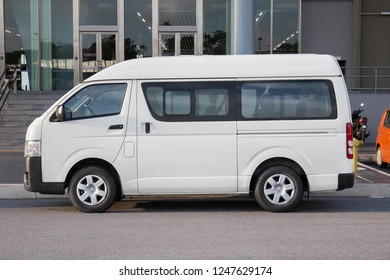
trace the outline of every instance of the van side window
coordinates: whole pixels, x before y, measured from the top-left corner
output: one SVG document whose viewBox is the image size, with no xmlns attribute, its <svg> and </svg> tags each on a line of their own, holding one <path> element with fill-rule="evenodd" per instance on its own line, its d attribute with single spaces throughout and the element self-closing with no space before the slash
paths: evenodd
<svg viewBox="0 0 390 280">
<path fill-rule="evenodd" d="M 241 114 L 244 119 L 259 119 L 267 120 L 278 119 L 282 120 L 299 119 L 333 119 L 337 118 L 337 111 L 334 90 L 331 81 L 325 80 L 308 80 L 306 81 L 299 80 L 295 81 L 270 81 L 244 82 L 240 85 L 241 91 Z"/>
<path fill-rule="evenodd" d="M 235 120 L 235 115 L 232 106 L 235 106 L 235 97 L 234 93 L 235 87 L 235 82 L 158 82 L 154 83 L 142 83 L 142 88 L 149 108 L 153 116 L 157 119 L 163 121 L 202 121 L 211 120 L 209 121 Z"/>
<path fill-rule="evenodd" d="M 195 114 L 199 116 L 220 116 L 227 115 L 229 111 L 228 102 L 227 104 L 228 96 L 228 89 L 220 89 L 217 88 L 213 89 L 195 89 L 195 101 L 196 103 Z"/>
<path fill-rule="evenodd" d="M 169 115 L 189 115 L 191 112 L 190 91 L 171 90 L 173 91 L 167 91 L 165 97 L 165 102 L 166 114 Z"/>
<path fill-rule="evenodd" d="M 127 84 L 98 84 L 89 86 L 82 89 L 70 98 L 64 105 L 67 120 L 86 118 L 107 116 L 119 114 L 121 110 L 127 86 Z"/>
</svg>

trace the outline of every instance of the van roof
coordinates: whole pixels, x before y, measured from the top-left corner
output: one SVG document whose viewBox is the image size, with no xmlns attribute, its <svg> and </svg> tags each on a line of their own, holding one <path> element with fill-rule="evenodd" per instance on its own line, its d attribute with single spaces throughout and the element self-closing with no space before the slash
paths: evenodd
<svg viewBox="0 0 390 280">
<path fill-rule="evenodd" d="M 156 57 L 128 60 L 109 67 L 87 79 L 86 82 L 102 80 L 150 79 L 213 78 L 241 78 L 272 77 L 308 77 L 331 76 L 341 76 L 342 72 L 335 58 L 329 55 L 303 54 L 276 54 L 274 55 L 246 55 L 186 56 L 164 57 Z"/>
</svg>

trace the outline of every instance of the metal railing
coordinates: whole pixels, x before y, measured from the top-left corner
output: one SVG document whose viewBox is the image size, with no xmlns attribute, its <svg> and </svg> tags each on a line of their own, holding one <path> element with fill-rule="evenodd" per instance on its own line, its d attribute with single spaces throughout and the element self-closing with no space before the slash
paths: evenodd
<svg viewBox="0 0 390 280">
<path fill-rule="evenodd" d="M 349 90 L 370 91 L 376 93 L 379 91 L 390 91 L 390 67 L 341 67 Z"/>
<path fill-rule="evenodd" d="M 14 85 L 16 85 L 16 82 L 18 78 L 19 67 L 13 66 L 7 66 L 4 70 L 0 77 L 0 111 L 2 110 L 10 93 L 13 89 Z"/>
</svg>

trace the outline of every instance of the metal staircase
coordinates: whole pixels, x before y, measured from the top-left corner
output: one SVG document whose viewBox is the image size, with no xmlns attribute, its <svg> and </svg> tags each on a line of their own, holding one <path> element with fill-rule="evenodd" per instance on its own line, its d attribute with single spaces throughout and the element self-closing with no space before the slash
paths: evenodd
<svg viewBox="0 0 390 280">
<path fill-rule="evenodd" d="M 22 151 L 24 147 L 25 134 L 29 125 L 35 118 L 39 116 L 49 107 L 65 93 L 63 92 L 45 92 L 23 91 L 18 91 L 14 90 L 18 77 L 19 68 L 5 70 L 1 76 L 0 117 L 0 151 Z"/>
<path fill-rule="evenodd" d="M 18 66 L 7 66 L 1 75 L 0 80 L 0 112 L 1 112 L 5 104 L 10 93 L 13 89 L 14 85 L 16 85 L 17 80 L 20 75 L 20 67 Z"/>
</svg>

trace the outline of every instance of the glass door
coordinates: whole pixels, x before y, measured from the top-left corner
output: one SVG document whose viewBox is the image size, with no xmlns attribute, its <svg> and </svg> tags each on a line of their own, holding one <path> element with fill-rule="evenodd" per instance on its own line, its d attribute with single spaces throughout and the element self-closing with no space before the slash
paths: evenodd
<svg viewBox="0 0 390 280">
<path fill-rule="evenodd" d="M 189 33 L 175 32 L 171 33 L 167 32 L 160 32 L 159 37 L 160 47 L 160 51 L 159 55 L 164 56 L 192 55 L 195 55 L 195 43 L 196 37 L 195 33 Z"/>
<path fill-rule="evenodd" d="M 105 68 L 110 66 L 114 64 L 118 61 L 118 53 L 117 49 L 118 45 L 118 36 L 116 32 L 81 32 L 80 36 L 81 40 L 81 79 L 82 81 Z"/>
</svg>

